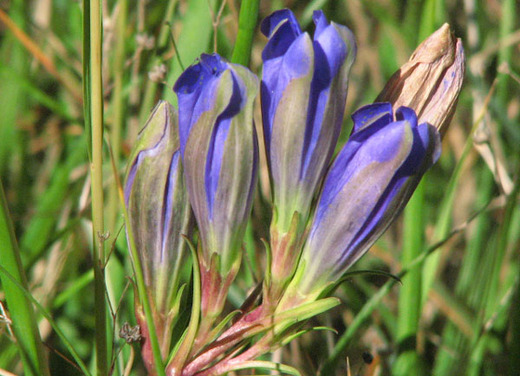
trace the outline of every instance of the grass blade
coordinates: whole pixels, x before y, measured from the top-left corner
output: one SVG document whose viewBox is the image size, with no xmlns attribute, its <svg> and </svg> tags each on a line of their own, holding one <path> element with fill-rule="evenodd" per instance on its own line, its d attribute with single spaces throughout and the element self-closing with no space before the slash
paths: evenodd
<svg viewBox="0 0 520 376">
<path fill-rule="evenodd" d="M 397 317 L 397 330 L 396 339 L 398 343 L 400 354 L 394 366 L 394 371 L 395 375 L 420 375 L 419 366 L 419 356 L 416 350 L 416 335 L 418 330 L 419 324 L 421 300 L 421 285 L 422 275 L 420 267 L 412 270 L 403 278 L 399 296 L 399 313 Z M 424 214 L 424 183 L 420 183 L 404 212 L 403 247 L 401 258 L 402 267 L 407 267 L 413 260 L 419 256 L 424 248 L 424 236 L 423 234 L 425 225 Z"/>
<path fill-rule="evenodd" d="M 17 345 L 24 364 L 24 369 L 27 376 L 31 375 L 38 376 L 49 376 L 50 372 L 46 361 L 35 315 L 30 301 L 23 296 L 16 285 L 2 274 L 0 277 L 13 324 L 14 333 L 17 340 Z M 0 182 L 0 245 L 0 265 L 14 277 L 12 278 L 27 290 L 27 281 L 23 269 L 14 233 L 7 206 L 7 203 L 1 181 Z"/>
<path fill-rule="evenodd" d="M 105 261 L 104 248 L 103 183 L 102 166 L 103 160 L 102 156 L 103 146 L 103 99 L 102 76 L 101 70 L 102 66 L 102 39 L 101 0 L 84 0 L 83 5 L 84 14 L 83 25 L 83 37 L 84 105 L 85 127 L 90 140 L 89 149 L 92 197 L 93 256 L 95 308 L 96 348 L 96 367 L 98 376 L 106 376 L 108 372 L 107 323 L 107 313 L 105 295 L 105 286 L 104 269 Z"/>
<path fill-rule="evenodd" d="M 181 32 L 177 41 L 177 49 L 180 59 L 185 66 L 191 65 L 200 54 L 209 50 L 213 31 L 210 25 L 212 25 L 211 8 L 214 8 L 215 1 L 201 0 L 191 0 L 186 13 L 182 21 L 183 25 Z M 172 88 L 175 82 L 183 70 L 177 59 L 171 59 L 171 65 L 169 70 L 168 83 L 164 90 L 162 98 L 176 106 L 177 99 L 173 92 Z"/>
<path fill-rule="evenodd" d="M 156 95 L 158 83 L 152 79 L 147 79 L 142 103 L 139 114 L 139 125 L 141 126 L 146 123 L 147 120 L 156 100 Z M 171 30 L 169 26 L 170 21 L 173 17 L 175 6 L 178 0 L 169 0 L 168 3 L 163 20 L 163 25 L 158 38 L 158 42 L 156 50 L 157 54 L 166 49 L 168 41 L 170 36 Z M 148 66 L 149 70 L 162 64 L 163 60 L 160 55 L 152 59 L 152 63 Z"/>
<path fill-rule="evenodd" d="M 57 335 L 62 341 L 70 352 L 75 361 L 76 361 L 77 365 L 82 371 L 85 376 L 91 376 L 90 372 L 70 342 L 61 330 L 56 324 L 49 313 L 45 310 L 23 285 L 18 282 L 16 278 L 12 275 L 0 264 L 0 274 L 6 277 L 23 295 L 37 307 L 39 312 L 44 316 L 55 331 Z M 51 374 L 36 374 L 37 376 L 44 375 L 49 375 Z"/>
</svg>

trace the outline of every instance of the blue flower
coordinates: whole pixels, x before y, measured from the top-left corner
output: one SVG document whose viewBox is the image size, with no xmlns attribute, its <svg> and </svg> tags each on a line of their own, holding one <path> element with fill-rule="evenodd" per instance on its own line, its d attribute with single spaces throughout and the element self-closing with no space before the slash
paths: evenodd
<svg viewBox="0 0 520 376">
<path fill-rule="evenodd" d="M 282 233 L 288 230 L 295 212 L 302 216 L 300 223 L 304 226 L 309 212 L 314 193 L 321 181 L 332 156 L 341 129 L 347 92 L 349 71 L 355 57 L 356 47 L 353 35 L 348 28 L 333 22 L 329 24 L 321 11 L 315 11 L 313 16 L 316 27 L 313 39 L 306 33 L 302 33 L 293 13 L 286 9 L 274 13 L 263 21 L 260 29 L 269 39 L 262 55 L 264 63 L 261 90 L 263 125 L 266 150 L 272 181 L 275 212 L 275 224 Z"/>
<path fill-rule="evenodd" d="M 172 106 L 162 100 L 155 108 L 146 124 L 140 132 L 131 156 L 124 187 L 124 196 L 127 213 L 127 234 L 133 241 L 138 260 L 133 259 L 134 268 L 140 265 L 153 313 L 162 354 L 166 354 L 169 348 L 172 326 L 179 309 L 178 290 L 183 258 L 187 251 L 187 244 L 181 235 L 190 236 L 193 226 L 192 215 L 182 169 L 177 128 L 177 116 Z M 136 304 L 136 315 L 140 324 L 145 327 L 144 314 L 140 306 Z"/>
<path fill-rule="evenodd" d="M 297 279 L 299 293 L 308 294 L 319 293 L 325 286 L 339 279 L 350 266 L 364 254 L 383 233 L 405 206 L 424 173 L 440 156 L 440 135 L 434 127 L 426 123 L 418 125 L 415 112 L 409 108 L 402 107 L 397 110 L 394 118 L 391 103 L 376 103 L 362 108 L 353 114 L 354 128 L 350 138 L 333 163 L 326 176 L 308 238 L 303 251 L 300 265 L 301 271 Z"/>
<path fill-rule="evenodd" d="M 176 115 L 172 106 L 164 101 L 157 105 L 141 132 L 131 157 L 126 179 L 124 191 L 125 202 L 128 212 L 129 222 L 133 235 L 135 245 L 139 254 L 145 280 L 159 309 L 164 305 L 166 313 L 172 307 L 167 307 L 177 285 L 175 280 L 178 276 L 179 261 L 186 249 L 186 244 L 180 235 L 189 235 L 191 212 L 188 202 L 181 163 L 176 123 Z"/>
<path fill-rule="evenodd" d="M 204 263 L 208 268 L 214 254 L 218 256 L 217 270 L 221 276 L 227 275 L 233 268 L 240 256 L 240 249 L 251 206 L 253 194 L 257 179 L 258 147 L 253 121 L 253 103 L 258 87 L 258 80 L 248 69 L 239 65 L 229 63 L 216 54 L 210 55 L 203 54 L 197 63 L 189 67 L 180 77 L 174 87 L 179 102 L 179 131 L 181 148 L 189 196 L 198 225 L 202 242 L 203 258 Z"/>
</svg>

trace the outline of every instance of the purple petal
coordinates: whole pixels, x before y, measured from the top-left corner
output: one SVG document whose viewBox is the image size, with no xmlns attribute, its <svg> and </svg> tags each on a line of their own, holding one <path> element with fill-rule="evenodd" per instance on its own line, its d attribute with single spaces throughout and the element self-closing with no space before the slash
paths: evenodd
<svg viewBox="0 0 520 376">
<path fill-rule="evenodd" d="M 258 80 L 247 68 L 234 64 L 228 63 L 217 55 L 203 55 L 198 63 L 187 70 L 175 85 L 181 113 L 185 112 L 185 116 L 181 116 L 179 127 L 183 136 L 184 149 L 182 156 L 189 197 L 198 226 L 201 240 L 204 262 L 209 263 L 215 253 L 219 254 L 219 273 L 228 273 L 238 256 L 247 219 L 251 207 L 252 193 L 256 180 L 257 149 L 253 123 L 253 105 L 258 87 Z M 184 104 L 193 106 L 189 108 L 180 107 Z M 182 101 L 182 96 L 186 96 L 186 102 Z"/>
<path fill-rule="evenodd" d="M 266 148 L 269 156 L 273 121 L 275 115 L 278 108 L 279 102 L 283 95 L 284 91 L 291 81 L 308 74 L 311 67 L 313 58 L 312 53 L 308 48 L 309 38 L 308 34 L 301 34 L 289 47 L 286 54 L 280 57 L 264 60 L 261 91 L 262 95 L 262 111 L 264 130 L 264 135 L 266 142 Z"/>
<path fill-rule="evenodd" d="M 329 26 L 329 23 L 327 19 L 322 10 L 315 10 L 313 13 L 313 21 L 315 24 L 316 29 L 315 30 L 315 38 L 320 35 L 323 31 L 323 30 Z"/>
<path fill-rule="evenodd" d="M 330 82 L 331 79 L 337 75 L 347 56 L 347 54 L 353 52 L 348 50 L 348 48 L 343 38 L 339 33 L 337 28 L 349 29 L 344 26 L 335 24 L 331 25 L 328 24 L 326 18 L 322 15 L 317 20 L 315 17 L 316 27 L 316 31 L 314 35 L 315 49 L 320 49 L 322 54 L 316 56 L 322 60 L 317 60 L 316 65 L 317 69 L 316 73 L 320 76 L 323 72 L 327 74 L 323 77 L 320 77 L 324 82 Z M 322 67 L 326 68 L 322 71 L 318 69 Z"/>
<path fill-rule="evenodd" d="M 169 240 L 168 232 L 171 225 L 174 209 L 173 205 L 176 194 L 180 194 L 175 189 L 175 185 L 178 180 L 183 178 L 179 176 L 180 162 L 180 151 L 178 150 L 173 154 L 168 175 L 168 178 L 164 194 L 165 198 L 163 208 L 163 229 L 162 250 L 160 253 L 160 261 L 164 261 L 165 258 L 169 250 L 167 244 Z M 181 235 L 180 233 L 175 236 Z"/>
<path fill-rule="evenodd" d="M 314 37 L 315 69 L 311 86 L 311 95 L 309 103 L 309 110 L 305 133 L 305 141 L 303 150 L 304 156 L 302 163 L 301 179 L 305 179 L 308 174 L 321 173 L 321 171 L 315 172 L 310 166 L 317 157 L 316 152 L 319 158 L 329 160 L 340 133 L 346 94 L 346 90 L 330 93 L 332 82 L 337 77 L 349 51 L 344 41 L 333 26 L 329 25 L 323 13 L 319 12 L 314 15 L 317 29 Z M 338 114 L 331 124 L 324 123 L 324 116 L 331 106 L 330 102 L 335 103 L 337 98 L 339 105 L 337 110 Z M 330 129 L 332 142 L 328 142 L 324 149 L 319 140 L 324 129 Z"/>
<path fill-rule="evenodd" d="M 358 133 L 352 136 L 345 146 L 338 155 L 327 175 L 319 202 L 313 227 L 318 227 L 322 219 L 328 212 L 330 206 L 348 182 L 373 163 L 381 163 L 390 160 L 397 155 L 403 142 L 404 132 L 404 122 L 396 122 L 381 128 L 375 132 L 370 132 Z"/>
<path fill-rule="evenodd" d="M 216 89 L 216 84 L 221 73 L 227 69 L 229 65 L 216 54 L 211 55 L 202 54 L 198 62 L 187 68 L 181 75 L 175 84 L 173 89 L 176 93 L 178 97 L 179 111 L 179 133 L 182 155 L 184 155 L 185 146 L 192 126 L 197 120 L 203 112 L 208 111 L 212 106 L 214 99 L 214 92 Z"/>
<path fill-rule="evenodd" d="M 356 111 L 351 115 L 354 125 L 352 130 L 352 134 L 362 130 L 367 126 L 373 127 L 377 129 L 389 123 L 393 120 L 392 105 L 387 102 L 382 103 L 376 103 L 362 107 Z"/>
<path fill-rule="evenodd" d="M 212 138 L 208 152 L 206 166 L 205 182 L 206 188 L 205 188 L 209 211 L 209 218 L 213 219 L 213 209 L 214 199 L 218 186 L 221 168 L 223 154 L 225 150 L 225 146 L 230 124 L 230 118 L 218 122 L 213 131 Z"/>
<path fill-rule="evenodd" d="M 293 13 L 288 8 L 275 12 L 266 18 L 261 25 L 261 31 L 269 40 L 262 54 L 263 61 L 264 60 L 275 58 L 285 54 L 288 48 L 293 42 L 302 32 L 298 23 Z"/>
<path fill-rule="evenodd" d="M 213 219 L 213 212 L 214 200 L 219 181 L 223 155 L 225 151 L 226 140 L 232 118 L 238 114 L 243 106 L 246 95 L 244 86 L 240 84 L 232 71 L 233 87 L 233 91 L 228 105 L 224 111 L 218 117 L 213 132 L 207 157 L 205 180 L 210 219 Z"/>
</svg>

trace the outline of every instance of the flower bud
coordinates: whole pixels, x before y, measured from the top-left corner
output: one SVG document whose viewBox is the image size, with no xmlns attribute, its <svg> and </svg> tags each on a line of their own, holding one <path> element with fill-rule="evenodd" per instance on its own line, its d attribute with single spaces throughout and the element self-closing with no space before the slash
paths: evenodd
<svg viewBox="0 0 520 376">
<path fill-rule="evenodd" d="M 170 325 L 176 314 L 175 300 L 177 292 L 181 260 L 186 251 L 186 243 L 181 235 L 189 235 L 191 228 L 191 212 L 184 181 L 180 155 L 176 113 L 169 103 L 161 101 L 155 108 L 139 136 L 130 158 L 124 189 L 124 197 L 128 215 L 127 231 L 131 233 L 138 255 L 154 315 L 157 332 L 164 341 L 161 345 L 163 352 L 168 350 L 171 331 Z"/>
<path fill-rule="evenodd" d="M 328 23 L 322 11 L 315 11 L 313 17 L 316 28 L 313 39 L 307 33 L 303 33 L 293 13 L 286 9 L 275 12 L 264 20 L 260 29 L 269 39 L 262 55 L 264 63 L 261 92 L 264 136 L 273 189 L 273 198 L 275 210 L 275 224 L 280 231 L 285 232 L 290 228 L 294 213 L 298 212 L 302 219 L 301 224 L 305 225 L 314 193 L 323 176 L 331 158 L 338 139 L 344 114 L 348 83 L 348 75 L 356 54 L 356 46 L 352 32 L 346 27 L 333 22 Z"/>
<path fill-rule="evenodd" d="M 315 11 L 313 17 L 316 28 L 313 38 L 302 32 L 292 12 L 286 9 L 275 12 L 263 21 L 261 30 L 269 39 L 262 55 L 264 63 L 261 92 L 264 137 L 272 184 L 274 213 L 271 228 L 272 261 L 266 274 L 264 299 L 270 301 L 274 305 L 295 270 L 314 194 L 322 180 L 331 158 L 339 136 L 343 119 L 348 85 L 348 76 L 357 50 L 352 32 L 346 27 L 333 22 L 329 23 L 321 11 Z"/>
<path fill-rule="evenodd" d="M 408 62 L 401 67 L 390 79 L 376 100 L 376 102 L 391 102 L 395 108 L 402 106 L 411 107 L 417 114 L 420 123 L 426 122 L 436 127 L 443 136 L 447 129 L 453 115 L 462 85 L 465 69 L 465 58 L 461 40 L 454 38 L 448 24 L 445 24 L 419 45 Z"/>
<path fill-rule="evenodd" d="M 352 115 L 354 126 L 352 135 L 333 163 L 326 176 L 307 241 L 304 247 L 297 275 L 293 281 L 299 294 L 316 297 L 329 284 L 338 280 L 351 265 L 362 256 L 381 235 L 402 210 L 408 201 L 425 171 L 437 160 L 440 154 L 440 136 L 434 127 L 425 123 L 418 125 L 416 114 L 410 108 L 402 107 L 397 110 L 394 117 L 390 103 L 377 103 L 363 107 Z"/>
<path fill-rule="evenodd" d="M 250 212 L 253 194 L 257 179 L 258 148 L 255 130 L 253 124 L 253 103 L 258 87 L 258 80 L 247 68 L 226 62 L 218 54 L 210 55 L 203 54 L 197 63 L 188 68 L 180 77 L 174 87 L 179 103 L 179 127 L 181 147 L 189 196 L 198 225 L 202 242 L 202 253 L 201 266 L 203 290 L 203 310 L 212 309 L 216 314 L 223 304 L 225 285 L 220 290 L 223 295 L 218 297 L 218 302 L 211 303 L 204 298 L 216 286 L 210 286 L 215 283 L 229 285 L 234 277 L 240 259 L 243 236 Z"/>
</svg>

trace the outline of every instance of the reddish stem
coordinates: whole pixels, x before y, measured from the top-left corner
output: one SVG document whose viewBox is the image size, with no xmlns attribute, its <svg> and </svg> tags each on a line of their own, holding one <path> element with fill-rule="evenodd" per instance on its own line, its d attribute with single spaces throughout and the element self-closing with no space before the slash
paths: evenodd
<svg viewBox="0 0 520 376">
<path fill-rule="evenodd" d="M 265 311 L 262 305 L 251 312 L 245 315 L 221 335 L 217 340 L 207 347 L 192 360 L 186 366 L 183 370 L 182 376 L 192 376 L 202 369 L 207 366 L 234 346 L 242 341 L 243 339 L 262 331 L 264 328 L 263 322 L 265 318 Z"/>
</svg>

